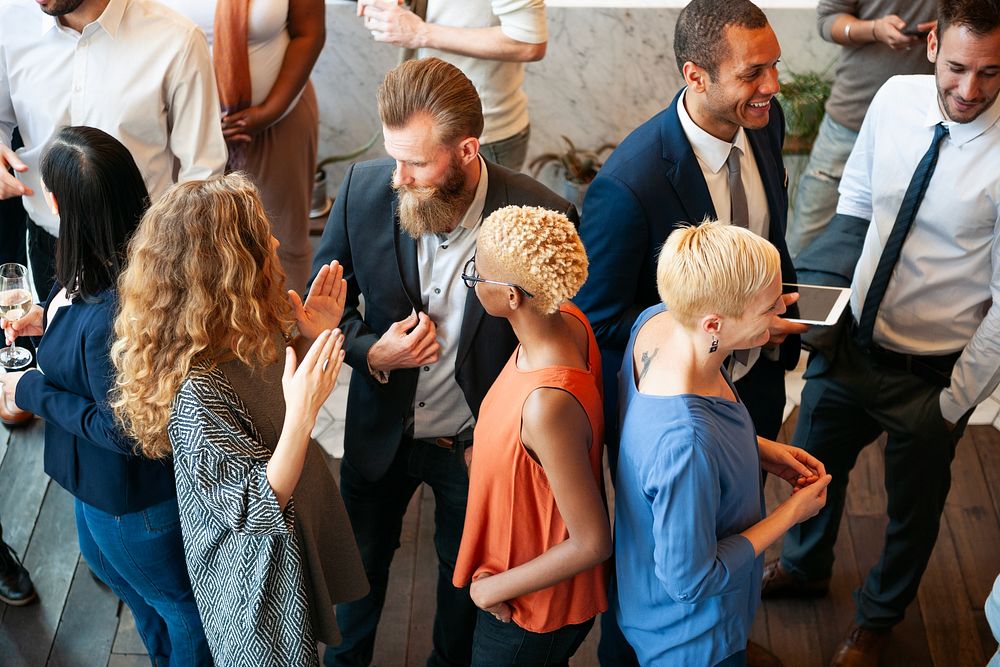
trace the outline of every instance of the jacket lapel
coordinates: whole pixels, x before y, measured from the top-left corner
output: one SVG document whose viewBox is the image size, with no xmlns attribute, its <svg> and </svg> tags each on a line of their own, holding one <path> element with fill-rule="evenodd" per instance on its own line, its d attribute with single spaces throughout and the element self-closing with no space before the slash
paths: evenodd
<svg viewBox="0 0 1000 667">
<path fill-rule="evenodd" d="M 485 314 L 484 310 L 476 294 L 474 289 L 470 289 L 466 299 L 456 361 L 456 372 L 460 368 L 471 348 L 472 341 Z M 491 163 L 484 159 L 488 177 L 488 186 L 483 211 L 483 219 L 487 217 L 494 211 L 508 204 L 509 199 L 505 180 L 502 173 Z"/>
<path fill-rule="evenodd" d="M 420 288 L 416 241 L 402 231 L 399 224 L 397 208 L 398 203 L 397 196 L 393 195 L 391 210 L 393 219 L 392 223 L 396 263 L 402 285 L 407 298 L 414 311 L 419 312 L 423 310 Z"/>
<path fill-rule="evenodd" d="M 784 189 L 783 174 L 779 174 L 766 150 L 764 143 L 765 139 L 762 131 L 746 130 L 746 135 L 751 146 L 758 170 L 762 180 L 768 205 L 769 218 L 768 241 L 784 236 L 784 229 L 783 218 L 777 197 Z"/>
<path fill-rule="evenodd" d="M 700 223 L 706 215 L 716 219 L 716 212 L 700 166 L 681 124 L 677 112 L 677 105 L 681 103 L 682 88 L 664 114 L 661 128 L 662 156 L 667 165 L 666 177 L 671 184 L 687 218 L 667 221 L 670 228 L 680 222 Z"/>
</svg>

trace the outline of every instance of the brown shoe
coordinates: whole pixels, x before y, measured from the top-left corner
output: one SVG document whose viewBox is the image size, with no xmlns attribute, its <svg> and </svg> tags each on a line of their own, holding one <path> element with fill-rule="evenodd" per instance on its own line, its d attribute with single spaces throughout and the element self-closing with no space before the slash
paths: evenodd
<svg viewBox="0 0 1000 667">
<path fill-rule="evenodd" d="M 890 637 L 890 630 L 879 631 L 867 629 L 852 625 L 851 629 L 847 637 L 839 646 L 831 662 L 831 667 L 877 667 Z"/>
<path fill-rule="evenodd" d="M 779 560 L 774 560 L 765 565 L 763 576 L 761 594 L 762 599 L 785 598 L 816 598 L 825 596 L 829 588 L 829 579 L 811 580 L 802 579 L 784 570 L 781 566 Z"/>
<path fill-rule="evenodd" d="M 746 652 L 746 667 L 783 667 L 783 664 L 779 658 L 767 649 L 760 645 L 752 641 L 748 641 Z"/>
</svg>

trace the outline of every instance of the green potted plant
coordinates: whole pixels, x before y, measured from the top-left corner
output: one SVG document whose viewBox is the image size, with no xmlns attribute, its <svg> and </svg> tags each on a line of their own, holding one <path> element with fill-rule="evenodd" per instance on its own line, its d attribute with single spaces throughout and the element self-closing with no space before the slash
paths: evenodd
<svg viewBox="0 0 1000 667">
<path fill-rule="evenodd" d="M 581 208 L 586 190 L 589 184 L 595 177 L 606 155 L 617 146 L 612 143 L 605 143 L 595 150 L 578 149 L 570 139 L 563 134 L 562 138 L 566 146 L 566 151 L 545 153 L 534 158 L 528 165 L 533 177 L 537 178 L 544 168 L 553 166 L 560 172 L 564 182 L 564 196 Z"/>
<path fill-rule="evenodd" d="M 821 73 L 812 71 L 797 73 L 788 71 L 789 77 L 781 81 L 780 90 L 776 96 L 785 114 L 786 133 L 783 151 L 789 154 L 806 154 L 810 152 L 825 111 L 825 104 L 831 90 L 831 83 L 825 72 Z"/>
</svg>

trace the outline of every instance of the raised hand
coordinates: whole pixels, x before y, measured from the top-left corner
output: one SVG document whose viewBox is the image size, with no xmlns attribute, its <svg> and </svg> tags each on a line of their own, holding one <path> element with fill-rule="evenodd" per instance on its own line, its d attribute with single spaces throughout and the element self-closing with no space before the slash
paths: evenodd
<svg viewBox="0 0 1000 667">
<path fill-rule="evenodd" d="M 332 330 L 338 326 L 345 307 L 347 291 L 346 280 L 343 279 L 343 268 L 337 260 L 321 268 L 312 284 L 304 304 L 298 294 L 293 290 L 289 290 L 288 294 L 294 309 L 300 334 L 310 340 L 314 340 L 324 330 Z"/>
</svg>

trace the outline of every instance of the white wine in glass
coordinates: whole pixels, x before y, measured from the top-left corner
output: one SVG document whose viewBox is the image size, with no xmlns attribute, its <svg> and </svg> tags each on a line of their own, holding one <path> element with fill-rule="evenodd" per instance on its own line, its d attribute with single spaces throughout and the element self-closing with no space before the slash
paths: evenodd
<svg viewBox="0 0 1000 667">
<path fill-rule="evenodd" d="M 9 321 L 16 321 L 28 313 L 32 306 L 32 296 L 28 280 L 26 266 L 14 263 L 7 263 L 0 266 L 0 316 Z M 0 349 L 0 365 L 9 370 L 22 369 L 32 361 L 31 353 L 26 349 L 16 346 L 13 342 L 8 346 Z"/>
</svg>

